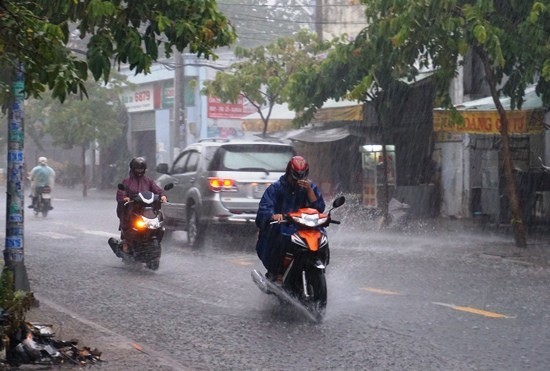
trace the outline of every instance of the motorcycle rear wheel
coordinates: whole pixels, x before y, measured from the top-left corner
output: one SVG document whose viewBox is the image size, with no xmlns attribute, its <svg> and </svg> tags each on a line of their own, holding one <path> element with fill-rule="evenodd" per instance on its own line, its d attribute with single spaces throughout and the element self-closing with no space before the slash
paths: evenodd
<svg viewBox="0 0 550 371">
<path fill-rule="evenodd" d="M 47 216 L 50 209 L 51 204 L 49 199 L 42 199 L 41 204 L 41 208 L 42 216 L 45 217 Z"/>
</svg>

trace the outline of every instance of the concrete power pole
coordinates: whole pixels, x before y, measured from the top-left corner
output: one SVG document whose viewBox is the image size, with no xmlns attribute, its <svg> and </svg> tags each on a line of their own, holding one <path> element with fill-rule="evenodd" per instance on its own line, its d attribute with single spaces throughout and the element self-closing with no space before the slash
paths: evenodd
<svg viewBox="0 0 550 371">
<path fill-rule="evenodd" d="M 317 35 L 319 40 L 322 41 L 323 39 L 323 1 L 325 0 L 315 0 L 315 31 Z"/>
<path fill-rule="evenodd" d="M 171 153 L 170 155 L 172 159 L 177 155 L 174 150 L 177 146 L 181 150 L 185 147 L 187 140 L 185 134 L 187 131 L 185 119 L 184 84 L 185 71 L 183 54 L 179 52 L 175 52 L 175 65 L 174 88 L 174 101 L 173 124 L 170 129 L 171 145 Z M 179 133 L 183 134 L 181 137 Z"/>
<path fill-rule="evenodd" d="M 24 91 L 24 71 L 22 63 L 16 63 L 12 77 L 12 84 L 11 88 L 13 98 L 8 111 L 8 149 L 7 164 L 6 221 L 5 248 L 3 252 L 5 267 L 13 272 L 14 282 L 14 290 L 31 291 L 24 262 L 24 191 L 23 187 L 25 175 L 24 166 Z"/>
</svg>

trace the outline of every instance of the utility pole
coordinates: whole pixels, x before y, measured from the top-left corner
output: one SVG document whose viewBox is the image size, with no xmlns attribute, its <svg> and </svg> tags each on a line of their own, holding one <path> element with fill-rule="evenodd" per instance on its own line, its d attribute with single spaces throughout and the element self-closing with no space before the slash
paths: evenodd
<svg viewBox="0 0 550 371">
<path fill-rule="evenodd" d="M 171 149 L 170 158 L 172 159 L 177 155 L 173 152 L 177 146 L 182 150 L 186 143 L 185 132 L 186 134 L 184 91 L 184 80 L 185 74 L 183 53 L 176 52 L 174 56 L 175 60 L 174 93 L 174 101 L 173 124 L 170 129 L 170 151 Z M 180 133 L 183 133 L 183 137 L 180 138 Z"/>
<path fill-rule="evenodd" d="M 3 252 L 5 267 L 13 272 L 14 280 L 14 290 L 31 291 L 24 262 L 24 191 L 23 187 L 25 174 L 24 167 L 24 88 L 25 82 L 23 65 L 19 62 L 15 62 L 11 80 L 12 100 L 8 110 L 8 137 L 7 174 L 5 248 Z"/>
<path fill-rule="evenodd" d="M 315 3 L 315 31 L 320 42 L 323 40 L 323 1 L 325 0 L 316 0 Z"/>
</svg>

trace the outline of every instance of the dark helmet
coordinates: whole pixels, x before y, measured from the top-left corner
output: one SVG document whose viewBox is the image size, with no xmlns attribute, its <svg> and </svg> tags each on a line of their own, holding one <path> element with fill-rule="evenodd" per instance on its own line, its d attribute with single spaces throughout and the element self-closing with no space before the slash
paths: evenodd
<svg viewBox="0 0 550 371">
<path fill-rule="evenodd" d="M 137 157 L 132 159 L 129 165 L 130 167 L 130 172 L 135 176 L 140 177 L 144 175 L 147 168 L 146 160 L 142 157 Z"/>
<path fill-rule="evenodd" d="M 301 156 L 293 156 L 288 163 L 286 170 L 286 174 L 291 176 L 291 178 L 295 180 L 299 180 L 306 179 L 309 173 L 309 166 L 306 160 Z"/>
</svg>

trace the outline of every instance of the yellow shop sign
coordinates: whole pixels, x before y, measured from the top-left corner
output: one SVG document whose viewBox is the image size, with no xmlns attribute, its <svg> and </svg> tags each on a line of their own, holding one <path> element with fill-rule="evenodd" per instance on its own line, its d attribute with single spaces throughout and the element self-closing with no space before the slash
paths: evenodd
<svg viewBox="0 0 550 371">
<path fill-rule="evenodd" d="M 435 132 L 461 133 L 484 134 L 500 134 L 501 121 L 497 111 L 461 111 L 460 115 L 465 119 L 461 122 L 454 122 L 451 118 L 450 112 L 445 110 L 433 110 L 433 124 Z M 532 134 L 544 132 L 544 110 L 534 109 L 535 110 L 507 111 L 508 127 L 509 134 Z"/>
</svg>

